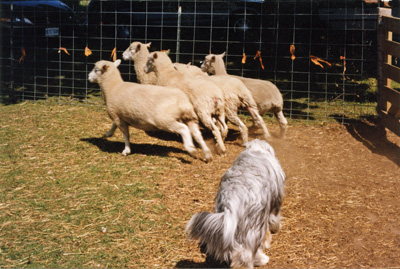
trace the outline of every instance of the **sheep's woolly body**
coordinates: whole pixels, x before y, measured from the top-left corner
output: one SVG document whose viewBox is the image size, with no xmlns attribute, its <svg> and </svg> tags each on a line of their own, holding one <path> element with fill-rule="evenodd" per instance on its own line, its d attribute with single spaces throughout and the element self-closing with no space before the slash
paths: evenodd
<svg viewBox="0 0 400 269">
<path fill-rule="evenodd" d="M 157 79 L 157 85 L 175 87 L 180 89 L 186 93 L 192 103 L 196 113 L 198 115 L 199 119 L 207 129 L 211 130 L 217 143 L 219 149 L 223 154 L 226 150 L 222 137 L 226 136 L 228 129 L 225 121 L 224 96 L 220 88 L 211 82 L 201 78 L 191 78 L 179 72 L 174 66 L 170 58 L 163 52 L 154 52 L 150 54 L 146 67 L 147 72 L 155 72 Z M 214 123 L 213 117 L 217 121 Z"/>
<path fill-rule="evenodd" d="M 175 68 L 181 73 L 188 76 L 193 78 L 198 77 L 208 77 L 208 74 L 204 72 L 198 67 L 194 65 L 189 64 L 183 65 L 185 64 L 180 64 L 174 63 Z"/>
<path fill-rule="evenodd" d="M 106 104 L 108 113 L 113 122 L 113 127 L 107 132 L 106 136 L 112 135 L 116 127 L 120 128 L 124 135 L 125 141 L 125 149 L 122 154 L 126 155 L 130 153 L 129 138 L 129 126 L 148 131 L 161 130 L 176 133 L 182 136 L 185 148 L 193 157 L 196 151 L 191 136 L 193 136 L 202 148 L 206 158 L 209 162 L 212 159 L 211 152 L 205 144 L 197 125 L 197 118 L 192 105 L 185 94 L 180 90 L 176 88 L 167 88 L 158 86 L 124 82 L 117 67 L 112 62 L 104 61 L 100 61 L 95 64 L 94 70 L 89 74 L 89 81 L 98 83 L 102 91 Z"/>
<path fill-rule="evenodd" d="M 237 76 L 229 75 L 241 80 L 251 93 L 257 105 L 258 111 L 262 115 L 268 112 L 273 112 L 279 123 L 281 131 L 279 136 L 284 137 L 286 133 L 287 129 L 287 121 L 284 116 L 282 111 L 283 109 L 283 100 L 282 95 L 277 87 L 272 83 L 268 81 Z M 202 66 L 202 71 L 205 72 L 216 75 L 228 75 L 224 63 L 223 58 L 225 54 L 225 53 L 219 55 L 211 54 L 206 56 L 205 60 Z"/>
<path fill-rule="evenodd" d="M 207 79 L 213 82 L 221 88 L 224 94 L 225 102 L 225 113 L 228 120 L 232 123 L 238 126 L 241 133 L 242 141 L 245 145 L 248 141 L 248 129 L 238 116 L 238 110 L 241 108 L 247 110 L 255 123 L 262 129 L 265 139 L 269 139 L 270 135 L 266 126 L 264 122 L 258 112 L 256 103 L 253 98 L 250 92 L 244 84 L 239 80 L 233 77 L 227 76 L 217 75 L 207 77 Z"/>
<path fill-rule="evenodd" d="M 216 200 L 215 213 L 203 212 L 195 214 L 188 223 L 186 229 L 190 238 L 199 240 L 207 254 L 218 260 L 230 263 L 232 267 L 242 267 L 251 268 L 262 265 L 268 262 L 268 257 L 262 253 L 262 249 L 265 236 L 269 234 L 271 230 L 279 226 L 280 209 L 284 193 L 284 187 L 285 175 L 276 157 L 272 148 L 267 142 L 257 139 L 248 143 L 247 147 L 238 157 L 222 177 Z"/>
</svg>

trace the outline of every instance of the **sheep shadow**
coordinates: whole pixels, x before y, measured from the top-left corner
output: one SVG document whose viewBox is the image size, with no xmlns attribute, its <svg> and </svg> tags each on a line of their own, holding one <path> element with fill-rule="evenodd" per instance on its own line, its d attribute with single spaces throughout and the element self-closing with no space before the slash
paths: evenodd
<svg viewBox="0 0 400 269">
<path fill-rule="evenodd" d="M 380 125 L 377 118 L 373 117 L 374 118 L 368 118 L 357 120 L 344 118 L 343 123 L 349 133 L 357 140 L 361 142 L 373 153 L 381 155 L 387 158 L 400 167 L 400 146 L 388 140 L 386 131 L 384 127 Z M 335 115 L 338 119 L 341 118 L 337 115 Z"/>
<path fill-rule="evenodd" d="M 175 153 L 184 154 L 190 157 L 186 151 L 173 147 L 167 146 L 163 146 L 151 144 L 137 144 L 131 143 L 131 154 L 140 154 L 152 156 L 169 156 L 170 153 Z M 80 141 L 87 142 L 93 145 L 98 147 L 101 151 L 109 153 L 121 153 L 125 146 L 124 142 L 110 141 L 104 138 L 81 138 Z M 182 158 L 177 158 L 186 163 L 192 163 Z"/>
</svg>

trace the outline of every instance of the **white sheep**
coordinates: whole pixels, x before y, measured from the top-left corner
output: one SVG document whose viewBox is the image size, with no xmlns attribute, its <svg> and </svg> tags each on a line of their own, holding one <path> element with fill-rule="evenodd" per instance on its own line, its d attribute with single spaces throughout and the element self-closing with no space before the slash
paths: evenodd
<svg viewBox="0 0 400 269">
<path fill-rule="evenodd" d="M 149 56 L 145 69 L 145 73 L 153 72 L 156 74 L 157 80 L 157 85 L 176 87 L 186 93 L 192 103 L 196 113 L 199 119 L 204 126 L 211 131 L 216 141 L 217 149 L 224 154 L 226 150 L 223 139 L 227 136 L 228 128 L 225 122 L 224 97 L 221 89 L 210 81 L 200 78 L 190 78 L 177 71 L 168 55 L 164 52 L 152 52 Z"/>
<path fill-rule="evenodd" d="M 282 95 L 278 88 L 272 83 L 268 81 L 237 76 L 229 75 L 232 77 L 234 77 L 242 81 L 250 91 L 257 105 L 259 113 L 262 115 L 268 112 L 273 112 L 278 121 L 280 126 L 280 132 L 279 137 L 283 138 L 286 133 L 288 124 L 286 119 L 283 113 L 283 100 Z M 223 59 L 226 53 L 223 53 L 219 55 L 211 54 L 206 56 L 204 61 L 201 67 L 202 71 L 215 75 L 228 75 L 225 66 Z"/>
<path fill-rule="evenodd" d="M 211 81 L 221 88 L 224 94 L 225 102 L 225 113 L 226 117 L 230 122 L 238 127 L 241 134 L 242 142 L 244 146 L 248 141 L 248 129 L 246 125 L 241 121 L 238 115 L 239 108 L 245 109 L 248 111 L 254 122 L 256 124 L 261 128 L 265 139 L 267 140 L 270 139 L 270 135 L 265 123 L 262 118 L 259 114 L 256 103 L 253 98 L 249 90 L 240 80 L 233 77 L 227 76 L 223 76 L 216 75 L 212 76 L 208 76 L 207 79 Z"/>
<path fill-rule="evenodd" d="M 202 149 L 207 162 L 212 160 L 212 155 L 201 134 L 197 121 L 197 117 L 192 105 L 187 97 L 181 90 L 174 88 L 168 88 L 151 85 L 145 85 L 123 81 L 120 72 L 117 68 L 121 61 L 119 60 L 113 63 L 108 61 L 98 61 L 88 76 L 89 81 L 93 83 L 98 83 L 102 91 L 108 113 L 113 122 L 111 129 L 107 132 L 105 136 L 112 135 L 117 127 L 122 131 L 125 142 L 125 148 L 121 154 L 128 155 L 131 151 L 129 139 L 129 126 L 148 131 L 153 131 L 160 130 L 178 134 L 182 136 L 184 147 L 192 157 L 196 157 L 196 149 L 193 143 L 192 136 Z"/>
<path fill-rule="evenodd" d="M 228 120 L 239 128 L 241 135 L 243 146 L 248 142 L 248 127 L 242 122 L 238 116 L 238 110 L 242 108 L 246 109 L 250 114 L 254 122 L 262 129 L 265 139 L 269 139 L 270 135 L 264 122 L 258 112 L 256 104 L 249 90 L 239 79 L 229 76 L 218 76 L 220 75 L 209 76 L 199 68 L 195 66 L 190 67 L 192 68 L 178 67 L 176 69 L 183 74 L 192 78 L 197 78 L 201 77 L 211 81 L 221 88 L 224 94 L 225 104 L 225 115 Z"/>
<path fill-rule="evenodd" d="M 152 42 L 146 44 L 136 41 L 131 43 L 129 47 L 123 52 L 123 59 L 127 61 L 130 60 L 134 61 L 134 67 L 138 82 L 142 84 L 147 84 L 156 85 L 157 79 L 155 73 L 151 72 L 146 74 L 144 71 L 144 67 L 148 59 L 150 53 L 148 49 Z M 207 73 L 202 72 L 201 69 L 196 66 L 190 64 L 174 63 L 175 68 L 181 71 L 190 75 L 199 76 L 208 76 Z"/>
<path fill-rule="evenodd" d="M 149 54 L 148 48 L 150 47 L 151 43 L 146 44 L 136 41 L 131 43 L 129 47 L 124 51 L 123 55 L 123 59 L 127 61 L 130 60 L 134 61 L 134 67 L 138 83 L 145 84 L 156 85 L 157 77 L 156 79 L 155 73 L 150 73 L 146 74 L 144 71 L 144 67 L 147 61 Z"/>
<path fill-rule="evenodd" d="M 186 64 L 182 64 L 174 63 L 175 68 L 180 72 L 188 76 L 193 77 L 208 77 L 208 75 L 207 73 L 202 71 L 201 68 L 198 67 L 190 63 Z"/>
</svg>

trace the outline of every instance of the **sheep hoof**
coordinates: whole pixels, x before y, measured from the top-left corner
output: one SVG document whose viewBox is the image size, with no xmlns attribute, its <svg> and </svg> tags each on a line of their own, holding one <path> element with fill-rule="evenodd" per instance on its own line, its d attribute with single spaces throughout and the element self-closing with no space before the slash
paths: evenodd
<svg viewBox="0 0 400 269">
<path fill-rule="evenodd" d="M 123 156 L 126 156 L 130 154 L 132 152 L 128 149 L 125 149 L 122 153 Z"/>
<path fill-rule="evenodd" d="M 213 158 L 211 154 L 210 156 L 206 156 L 206 163 L 208 163 L 212 162 Z"/>
<path fill-rule="evenodd" d="M 198 159 L 197 154 L 197 150 L 191 150 L 193 151 L 188 151 L 189 154 L 192 158 L 197 159 Z"/>
<path fill-rule="evenodd" d="M 112 136 L 113 134 L 112 132 L 111 134 L 107 132 L 103 135 L 102 139 L 103 138 L 107 138 Z"/>
</svg>

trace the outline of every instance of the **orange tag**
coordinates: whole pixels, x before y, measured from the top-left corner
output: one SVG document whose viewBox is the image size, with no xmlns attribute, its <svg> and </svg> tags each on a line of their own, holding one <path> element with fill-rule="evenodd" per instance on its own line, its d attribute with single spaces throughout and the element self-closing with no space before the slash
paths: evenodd
<svg viewBox="0 0 400 269">
<path fill-rule="evenodd" d="M 70 55 L 70 54 L 67 50 L 66 48 L 62 47 L 60 47 L 58 51 L 58 53 L 62 53 L 60 52 L 63 51 L 68 55 Z"/>
<path fill-rule="evenodd" d="M 262 60 L 261 53 L 262 52 L 258 50 L 254 58 L 255 59 L 259 58 L 260 64 L 262 69 L 264 70 L 264 66 Z"/>
<path fill-rule="evenodd" d="M 22 55 L 19 60 L 19 63 L 21 63 L 24 59 L 26 55 L 25 47 L 24 49 L 22 46 L 21 51 Z"/>
<path fill-rule="evenodd" d="M 295 60 L 296 56 L 295 58 L 295 46 L 294 45 L 290 45 L 290 49 L 291 57 L 292 60 Z"/>
<path fill-rule="evenodd" d="M 117 59 L 117 53 L 116 52 L 117 48 L 115 47 L 112 52 L 110 57 L 114 60 L 113 61 L 114 63 Z"/>
<path fill-rule="evenodd" d="M 342 74 L 344 75 L 346 71 L 346 57 L 342 56 L 340 56 L 340 59 L 343 60 L 343 70 Z"/>
<path fill-rule="evenodd" d="M 91 50 L 87 47 L 85 47 L 85 56 L 88 56 L 92 54 Z"/>
<path fill-rule="evenodd" d="M 325 68 L 324 67 L 321 63 L 321 62 L 327 64 L 328 66 L 332 66 L 331 65 L 330 63 L 315 56 L 311 55 L 310 54 L 310 58 L 313 63 L 321 67 L 321 68 Z"/>
<path fill-rule="evenodd" d="M 245 64 L 247 59 L 247 57 L 245 53 L 243 53 L 242 62 L 242 64 Z"/>
</svg>

